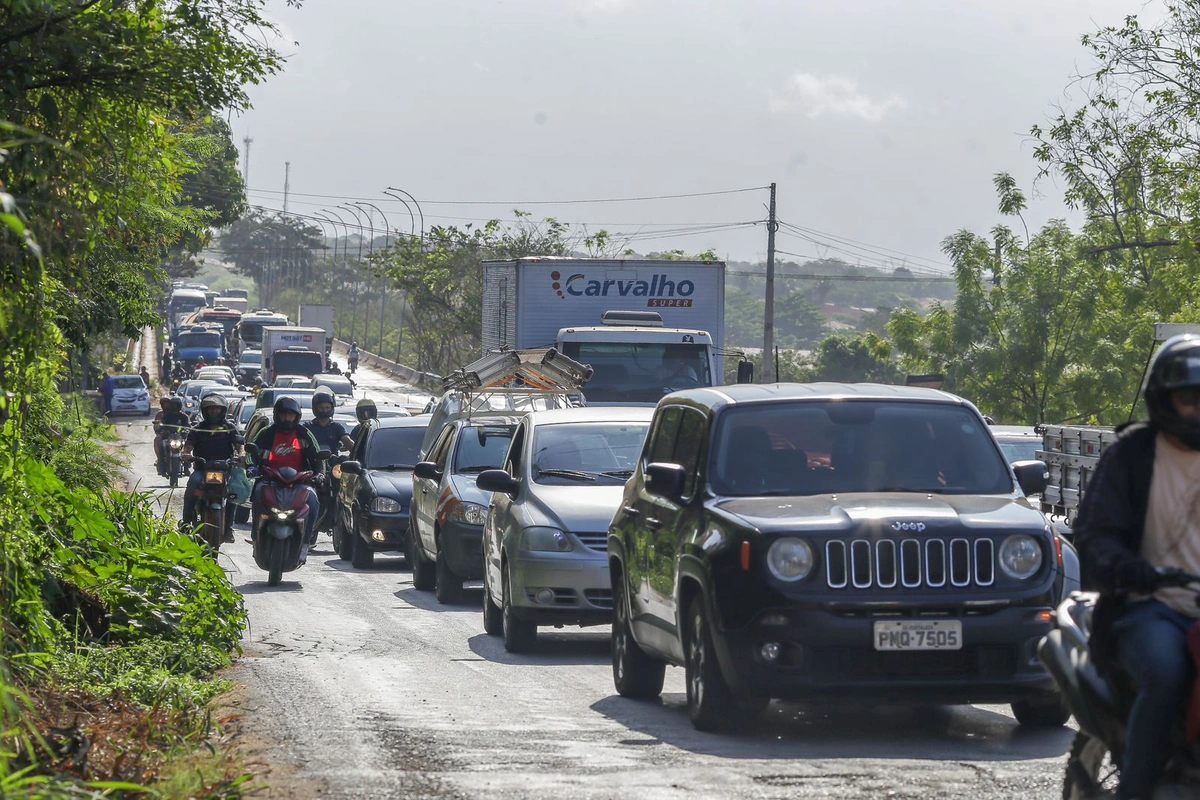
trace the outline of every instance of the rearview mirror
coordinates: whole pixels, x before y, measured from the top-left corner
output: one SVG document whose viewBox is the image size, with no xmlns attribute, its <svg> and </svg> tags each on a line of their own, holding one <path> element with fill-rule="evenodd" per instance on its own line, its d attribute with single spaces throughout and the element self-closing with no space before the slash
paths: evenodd
<svg viewBox="0 0 1200 800">
<path fill-rule="evenodd" d="M 645 483 L 647 491 L 672 501 L 677 502 L 682 498 L 683 490 L 686 480 L 686 470 L 678 464 L 656 462 L 648 465 L 645 472 L 646 478 Z"/>
<path fill-rule="evenodd" d="M 423 461 L 416 464 L 413 473 L 416 478 L 434 481 L 440 481 L 443 473 L 437 467 L 436 462 L 427 461 Z"/>
<path fill-rule="evenodd" d="M 748 361 L 740 361 L 737 367 L 737 383 L 742 384 L 753 383 L 754 375 L 754 366 L 752 362 Z"/>
<path fill-rule="evenodd" d="M 360 475 L 363 473 L 363 468 L 360 462 L 351 460 L 341 462 L 340 467 L 342 473 Z"/>
<path fill-rule="evenodd" d="M 482 472 L 477 477 L 476 484 L 479 489 L 486 492 L 498 492 L 513 495 L 517 493 L 520 483 L 514 479 L 503 469 L 490 469 Z"/>
<path fill-rule="evenodd" d="M 332 454 L 330 450 L 323 449 L 317 452 L 316 458 L 321 461 L 328 461 Z"/>
<path fill-rule="evenodd" d="M 1025 495 L 1030 496 L 1043 494 L 1047 486 L 1048 480 L 1048 468 L 1043 462 L 1035 460 L 1013 462 L 1012 467 L 1020 487 Z"/>
</svg>

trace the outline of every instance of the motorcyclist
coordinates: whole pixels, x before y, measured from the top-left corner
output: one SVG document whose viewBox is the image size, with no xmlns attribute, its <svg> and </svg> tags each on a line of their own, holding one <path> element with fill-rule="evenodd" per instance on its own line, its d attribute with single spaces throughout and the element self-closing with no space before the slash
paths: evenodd
<svg viewBox="0 0 1200 800">
<path fill-rule="evenodd" d="M 300 425 L 301 411 L 296 398 L 284 396 L 278 399 L 273 406 L 273 424 L 262 429 L 253 440 L 261 455 L 259 458 L 276 469 L 291 467 L 299 471 L 311 470 L 314 474 L 314 482 L 319 484 L 324 482 L 322 463 L 318 458 L 320 447 L 308 429 Z M 300 562 L 305 563 L 309 547 L 314 542 L 320 508 L 317 492 L 306 486 L 308 513 L 306 520 L 305 542 L 301 548 Z M 262 512 L 262 483 L 260 479 L 255 485 L 252 494 L 252 536 L 256 537 Z"/>
<path fill-rule="evenodd" d="M 348 359 L 350 370 L 352 374 L 356 371 L 360 357 L 359 349 L 356 341 L 353 341 L 348 352 Z"/>
<path fill-rule="evenodd" d="M 184 461 L 191 461 L 194 456 L 209 461 L 231 460 L 242 456 L 242 447 L 238 440 L 237 431 L 227 419 L 228 407 L 227 401 L 221 394 L 211 393 L 202 398 L 200 405 L 201 421 L 191 429 L 181 454 Z M 188 526 L 195 525 L 196 500 L 203 495 L 204 470 L 195 470 L 189 478 L 183 501 L 183 523 Z M 223 534 L 223 542 L 234 542 L 232 533 L 233 514 L 227 512 Z"/>
<path fill-rule="evenodd" d="M 1159 589 L 1156 568 L 1173 568 L 1200 574 L 1200 337 L 1187 334 L 1171 338 L 1160 347 L 1149 368 L 1145 396 L 1150 421 L 1118 429 L 1119 439 L 1104 451 L 1083 497 L 1074 530 L 1082 562 L 1084 587 L 1102 592 L 1093 617 L 1091 648 L 1102 670 L 1122 669 L 1133 679 L 1138 692 L 1129 716 L 1117 798 L 1151 798 L 1164 770 L 1168 741 L 1181 716 L 1197 674 L 1187 649 L 1187 631 L 1200 617 L 1194 592 L 1175 588 Z"/>
<path fill-rule="evenodd" d="M 314 417 L 303 425 L 312 433 L 320 448 L 335 454 L 342 449 L 348 450 L 353 446 L 353 441 L 342 424 L 332 419 L 335 408 L 335 398 L 331 390 L 324 386 L 319 386 L 312 396 L 311 406 Z"/>
<path fill-rule="evenodd" d="M 163 451 L 163 443 L 165 438 L 175 431 L 186 431 L 190 423 L 187 415 L 183 413 L 183 401 L 179 396 L 163 396 L 160 400 L 160 409 L 153 420 L 153 428 L 155 432 L 154 445 L 158 473 L 164 476 L 166 472 L 165 455 Z"/>
<path fill-rule="evenodd" d="M 372 400 L 365 398 L 359 400 L 356 406 L 355 412 L 358 423 L 349 434 L 353 444 L 357 443 L 369 420 L 377 418 L 378 413 L 376 403 Z"/>
</svg>

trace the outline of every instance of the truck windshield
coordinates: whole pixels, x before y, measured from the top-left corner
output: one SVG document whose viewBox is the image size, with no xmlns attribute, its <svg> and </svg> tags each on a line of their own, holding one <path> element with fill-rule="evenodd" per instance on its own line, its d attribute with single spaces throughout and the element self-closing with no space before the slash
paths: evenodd
<svg viewBox="0 0 1200 800">
<path fill-rule="evenodd" d="M 562 348 L 564 354 L 594 369 L 593 376 L 584 387 L 584 394 L 589 402 L 657 402 L 664 394 L 681 389 L 712 386 L 712 379 L 706 355 L 706 346 L 701 344 L 612 342 L 579 342 L 565 341 Z"/>
<path fill-rule="evenodd" d="M 273 367 L 276 374 L 304 375 L 310 377 L 323 371 L 324 365 L 324 359 L 321 354 L 310 352 L 297 352 L 277 351 L 274 355 L 274 363 Z"/>
<path fill-rule="evenodd" d="M 181 349 L 196 348 L 220 348 L 221 344 L 221 335 L 215 332 L 197 333 L 181 333 L 177 338 L 177 347 Z"/>
<path fill-rule="evenodd" d="M 262 339 L 262 331 L 264 326 L 282 326 L 286 324 L 284 320 L 261 320 L 249 321 L 243 318 L 239 324 L 238 335 L 241 341 L 249 343 L 261 343 Z"/>
<path fill-rule="evenodd" d="M 546 425 L 537 427 L 531 473 L 537 483 L 563 484 L 585 482 L 623 485 L 636 465 L 649 423 L 633 422 L 601 422 Z"/>
<path fill-rule="evenodd" d="M 910 492 L 946 494 L 1006 494 L 1014 491 L 1009 468 L 983 423 L 968 408 L 944 403 L 852 401 L 782 402 L 731 409 L 722 415 L 711 457 L 713 491 L 724 496 L 800 495 L 865 492 Z"/>
</svg>

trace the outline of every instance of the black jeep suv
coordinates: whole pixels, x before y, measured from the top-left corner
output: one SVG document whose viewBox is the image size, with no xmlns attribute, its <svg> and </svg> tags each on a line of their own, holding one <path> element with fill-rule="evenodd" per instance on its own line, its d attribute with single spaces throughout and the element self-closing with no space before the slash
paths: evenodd
<svg viewBox="0 0 1200 800">
<path fill-rule="evenodd" d="M 875 385 L 779 384 L 727 386 L 673 393 L 660 400 L 644 451 L 608 533 L 614 602 L 613 669 L 617 692 L 628 697 L 654 698 L 661 693 L 666 663 L 685 666 L 689 712 L 697 729 L 717 729 L 746 722 L 772 699 L 875 697 L 885 701 L 1010 703 L 1021 724 L 1061 725 L 1068 716 L 1035 655 L 1063 581 L 1059 545 L 1042 514 L 1024 498 L 1045 487 L 1045 467 L 1039 462 L 1008 464 L 976 408 L 960 398 L 933 390 Z"/>
</svg>

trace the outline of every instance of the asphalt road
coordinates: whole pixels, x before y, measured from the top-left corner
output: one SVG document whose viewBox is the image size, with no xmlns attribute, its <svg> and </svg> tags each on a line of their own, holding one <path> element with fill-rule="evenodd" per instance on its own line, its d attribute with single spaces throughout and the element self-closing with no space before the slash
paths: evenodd
<svg viewBox="0 0 1200 800">
<path fill-rule="evenodd" d="M 706 798 L 1050 798 L 1058 795 L 1071 730 L 1032 731 L 1019 728 L 1006 707 L 828 707 L 774 703 L 756 728 L 733 736 L 694 732 L 685 713 L 682 669 L 669 669 L 661 703 L 626 701 L 612 689 L 608 629 L 543 629 L 536 654 L 513 656 L 482 630 L 481 591 L 468 592 L 469 603 L 448 608 L 414 587 L 400 554 L 377 556 L 375 568 L 360 572 L 336 558 L 325 536 L 305 566 L 271 589 L 253 562 L 244 526 L 238 526 L 237 543 L 223 546 L 219 561 L 245 599 L 250 621 L 242 656 L 228 676 L 240 683 L 241 731 L 258 774 L 272 784 L 271 797 Z M 133 479 L 177 513 L 180 501 L 153 472 L 151 433 L 141 418 L 116 424 L 133 456 Z M 405 391 L 393 385 L 378 390 L 391 395 Z"/>
</svg>

